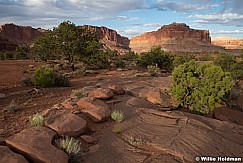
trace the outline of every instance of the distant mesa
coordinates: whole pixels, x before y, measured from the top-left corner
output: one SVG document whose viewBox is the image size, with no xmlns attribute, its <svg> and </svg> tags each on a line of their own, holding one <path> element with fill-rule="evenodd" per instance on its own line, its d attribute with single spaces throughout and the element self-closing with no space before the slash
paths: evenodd
<svg viewBox="0 0 243 163">
<path fill-rule="evenodd" d="M 148 51 L 151 47 L 156 46 L 161 46 L 165 51 L 176 52 L 200 52 L 205 51 L 224 50 L 224 48 L 212 45 L 209 30 L 199 30 L 191 29 L 190 27 L 183 23 L 171 23 L 173 24 L 163 26 L 159 29 L 157 31 L 149 32 L 143 34 L 139 36 L 130 39 L 130 46 L 131 50 L 136 52 L 139 53 Z"/>
<path fill-rule="evenodd" d="M 217 46 L 221 46 L 225 48 L 226 49 L 243 49 L 243 39 L 239 39 L 233 38 L 226 36 L 218 36 L 220 37 L 216 37 L 212 38 L 212 44 L 216 45 Z"/>
</svg>

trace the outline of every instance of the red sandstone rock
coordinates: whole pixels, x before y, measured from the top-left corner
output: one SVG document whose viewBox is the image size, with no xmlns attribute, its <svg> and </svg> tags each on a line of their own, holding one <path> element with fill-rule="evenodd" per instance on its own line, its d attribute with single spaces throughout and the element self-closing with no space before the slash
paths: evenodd
<svg viewBox="0 0 243 163">
<path fill-rule="evenodd" d="M 17 134 L 14 135 L 6 139 L 6 141 L 7 145 L 16 150 L 27 158 L 29 161 L 39 163 L 67 163 L 68 161 L 68 157 L 64 152 L 64 151 L 58 149 L 51 144 L 53 138 L 56 134 L 54 131 L 45 127 L 31 127 L 33 128 L 26 129 Z"/>
<path fill-rule="evenodd" d="M 112 49 L 114 49 L 122 52 L 130 50 L 129 43 L 130 42 L 128 38 L 124 37 L 123 37 L 116 32 L 116 31 L 103 26 L 101 27 L 85 25 L 86 26 L 80 26 L 87 29 L 95 31 L 101 41 L 108 47 Z"/>
<path fill-rule="evenodd" d="M 97 98 L 100 99 L 108 99 L 113 97 L 114 96 L 113 92 L 109 89 L 103 88 L 98 88 L 88 93 L 88 96 L 91 97 Z"/>
<path fill-rule="evenodd" d="M 114 92 L 113 93 L 120 95 L 121 95 L 125 94 L 125 90 L 120 86 L 116 85 L 109 85 L 106 87 L 110 89 Z"/>
<path fill-rule="evenodd" d="M 97 139 L 91 136 L 87 135 L 82 135 L 81 138 L 82 139 L 87 143 L 90 144 L 97 142 Z"/>
<path fill-rule="evenodd" d="M 8 148 L 9 147 L 4 146 L 0 146 L 0 162 L 3 163 L 28 163 L 28 162 L 23 156 L 16 153 L 15 153 Z"/>
<path fill-rule="evenodd" d="M 73 137 L 77 137 L 81 135 L 83 133 L 86 126 L 86 120 L 74 114 L 69 112 L 70 113 L 63 111 L 65 112 L 60 113 L 50 117 L 45 120 L 45 125 L 57 132 L 59 135 L 63 135 Z"/>
<path fill-rule="evenodd" d="M 161 46 L 163 50 L 167 51 L 178 52 L 197 52 L 209 50 L 213 50 L 218 49 L 223 50 L 225 49 L 211 45 L 211 38 L 208 30 L 200 30 L 190 29 L 186 24 L 182 23 L 173 23 L 169 25 L 162 26 L 159 30 L 151 32 L 148 32 L 136 37 L 130 39 L 130 48 L 134 51 L 138 53 L 144 52 L 149 50 L 154 46 Z"/>
</svg>

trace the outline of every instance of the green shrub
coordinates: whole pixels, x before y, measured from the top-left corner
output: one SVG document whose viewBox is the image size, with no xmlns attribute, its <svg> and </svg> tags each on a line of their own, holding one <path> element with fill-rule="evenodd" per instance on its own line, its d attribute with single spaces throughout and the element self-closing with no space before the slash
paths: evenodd
<svg viewBox="0 0 243 163">
<path fill-rule="evenodd" d="M 78 154 L 79 150 L 80 152 L 80 148 L 81 142 L 77 139 L 75 139 L 72 137 L 65 136 L 60 139 L 56 140 L 57 145 L 58 143 L 59 148 L 65 151 L 69 156 L 73 156 L 77 154 Z"/>
<path fill-rule="evenodd" d="M 115 62 L 115 66 L 118 68 L 125 68 L 125 62 L 121 59 L 123 58 L 118 58 Z"/>
<path fill-rule="evenodd" d="M 243 77 L 243 61 L 239 61 L 239 62 L 234 63 L 236 64 L 231 65 L 229 72 L 230 72 L 233 79 L 242 79 Z"/>
<path fill-rule="evenodd" d="M 148 66 L 147 65 L 148 73 L 152 76 L 158 76 L 158 75 L 160 72 L 160 70 L 157 65 L 154 66 L 152 65 Z"/>
<path fill-rule="evenodd" d="M 54 86 L 55 82 L 54 76 L 54 72 L 52 68 L 42 67 L 35 69 L 34 79 L 34 83 L 36 86 L 45 87 L 50 87 Z"/>
<path fill-rule="evenodd" d="M 69 86 L 69 79 L 65 76 L 61 74 L 54 72 L 55 71 L 51 68 L 45 67 L 40 67 L 35 70 L 34 79 L 33 83 L 37 86 L 44 87 L 62 86 Z"/>
<path fill-rule="evenodd" d="M 111 113 L 111 118 L 118 123 L 122 121 L 124 119 L 124 115 L 120 110 L 116 110 Z"/>
<path fill-rule="evenodd" d="M 236 63 L 236 56 L 233 54 L 221 54 L 219 57 L 214 60 L 215 65 L 217 65 L 221 67 L 224 71 L 229 71 L 232 66 Z"/>
<path fill-rule="evenodd" d="M 181 54 L 179 55 L 174 55 L 173 58 L 173 66 L 174 68 L 179 66 L 180 65 L 190 61 L 196 58 L 195 57 L 194 55 L 184 54 L 186 55 Z"/>
<path fill-rule="evenodd" d="M 31 117 L 30 116 L 30 120 L 31 126 L 43 126 L 44 124 L 44 118 L 42 114 L 36 113 L 38 114 L 36 114 Z"/>
<path fill-rule="evenodd" d="M 212 56 L 208 55 L 201 55 L 199 59 L 201 61 L 213 61 L 214 59 Z"/>
<path fill-rule="evenodd" d="M 169 71 L 170 70 L 172 69 L 172 65 L 173 57 L 168 52 L 164 52 L 161 48 L 161 47 L 157 46 L 159 47 L 152 47 L 150 51 L 143 53 L 139 54 L 141 55 L 136 58 L 136 63 L 137 65 L 142 67 L 146 67 L 150 65 L 155 65 L 157 64 L 160 69 Z"/>
<path fill-rule="evenodd" d="M 219 67 L 206 64 L 196 64 L 195 60 L 191 61 L 183 64 L 174 69 L 172 74 L 173 80 L 172 95 L 176 102 L 182 106 L 189 108 L 189 110 L 194 111 L 201 114 L 208 114 L 212 110 L 220 106 L 221 101 L 225 96 L 231 89 L 233 85 L 230 73 L 224 71 Z"/>
</svg>

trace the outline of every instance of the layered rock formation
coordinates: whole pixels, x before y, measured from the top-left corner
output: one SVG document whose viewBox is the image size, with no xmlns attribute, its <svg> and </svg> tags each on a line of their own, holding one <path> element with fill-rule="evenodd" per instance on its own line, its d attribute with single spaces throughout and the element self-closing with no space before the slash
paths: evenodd
<svg viewBox="0 0 243 163">
<path fill-rule="evenodd" d="M 186 24 L 182 23 L 171 23 L 173 24 L 163 26 L 158 30 L 156 31 L 145 33 L 139 36 L 135 37 L 130 40 L 130 48 L 134 51 L 138 53 L 144 52 L 150 50 L 151 47 L 156 46 L 161 46 L 165 51 L 178 52 L 198 52 L 210 50 L 223 50 L 223 48 L 217 47 L 212 45 L 211 43 L 211 39 L 210 34 L 208 30 L 200 30 L 190 29 Z"/>
<path fill-rule="evenodd" d="M 110 29 L 106 27 L 101 27 L 86 25 L 80 27 L 85 27 L 86 29 L 95 31 L 100 40 L 105 44 L 105 46 L 109 48 L 114 50 L 118 50 L 120 52 L 125 52 L 129 50 L 130 50 L 129 43 L 130 42 L 128 38 L 120 35 L 114 30 Z"/>
<path fill-rule="evenodd" d="M 23 44 L 27 45 L 32 44 L 36 37 L 43 36 L 44 34 L 44 30 L 40 29 L 36 29 L 31 27 L 32 26 L 19 26 L 11 23 L 9 24 L 5 24 L 1 26 L 0 27 L 0 51 L 10 51 L 15 50 L 15 48 L 19 45 L 23 45 Z"/>
<path fill-rule="evenodd" d="M 238 39 L 225 36 L 220 36 L 218 37 L 212 38 L 212 44 L 219 46 L 221 46 L 225 48 L 226 49 L 243 49 L 243 39 Z"/>
</svg>

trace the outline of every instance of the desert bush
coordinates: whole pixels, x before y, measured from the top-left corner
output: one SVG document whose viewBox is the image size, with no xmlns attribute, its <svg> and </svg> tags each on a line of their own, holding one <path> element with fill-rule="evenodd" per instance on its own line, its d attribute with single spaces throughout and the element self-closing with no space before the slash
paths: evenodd
<svg viewBox="0 0 243 163">
<path fill-rule="evenodd" d="M 81 142 L 77 139 L 75 139 L 72 137 L 65 136 L 60 139 L 56 140 L 57 145 L 58 143 L 59 148 L 65 151 L 69 156 L 73 156 L 77 154 L 78 154 L 79 150 L 80 152 L 80 148 Z"/>
<path fill-rule="evenodd" d="M 115 66 L 118 68 L 125 68 L 125 63 L 122 58 L 118 58 L 115 62 Z"/>
<path fill-rule="evenodd" d="M 148 72 L 151 76 L 158 76 L 159 72 L 160 74 L 160 70 L 157 65 L 157 63 L 154 67 L 154 65 L 147 66 Z"/>
<path fill-rule="evenodd" d="M 31 124 L 31 126 L 43 126 L 44 124 L 44 118 L 42 114 L 37 113 L 37 114 L 34 115 L 30 117 L 30 120 L 29 120 Z"/>
<path fill-rule="evenodd" d="M 34 79 L 33 84 L 34 82 L 34 85 L 42 87 L 46 87 L 61 86 L 69 86 L 69 79 L 64 75 L 54 72 L 53 68 L 44 67 L 40 67 L 35 70 Z"/>
<path fill-rule="evenodd" d="M 214 59 L 212 56 L 208 55 L 201 55 L 199 58 L 200 61 L 213 61 Z"/>
<path fill-rule="evenodd" d="M 118 110 L 116 110 L 111 113 L 111 118 L 118 123 L 119 123 L 124 119 L 124 115 L 122 111 Z"/>
<path fill-rule="evenodd" d="M 45 87 L 50 87 L 54 86 L 55 82 L 54 76 L 54 72 L 52 68 L 42 67 L 35 69 L 34 79 L 34 83 L 36 86 Z"/>
<path fill-rule="evenodd" d="M 26 86 L 33 86 L 33 82 L 31 78 L 21 78 L 20 82 L 21 86 L 25 87 Z"/>
<path fill-rule="evenodd" d="M 180 65 L 190 61 L 196 58 L 195 57 L 194 55 L 184 54 L 186 55 L 180 54 L 178 55 L 174 55 L 173 58 L 173 66 L 174 68 L 179 66 Z"/>
<path fill-rule="evenodd" d="M 243 77 L 243 61 L 239 61 L 239 62 L 234 63 L 236 64 L 231 65 L 229 72 L 230 72 L 233 79 L 242 79 Z"/>
<path fill-rule="evenodd" d="M 130 51 L 121 56 L 122 60 L 129 61 L 135 61 L 135 60 L 137 56 L 133 51 Z"/>
<path fill-rule="evenodd" d="M 173 58 L 170 54 L 170 53 L 163 51 L 159 46 L 157 47 L 152 47 L 150 51 L 143 53 L 140 54 L 136 59 L 136 63 L 137 65 L 142 67 L 146 67 L 150 65 L 155 65 L 157 64 L 160 69 L 170 71 L 172 68 L 172 64 Z"/>
<path fill-rule="evenodd" d="M 236 56 L 233 54 L 221 54 L 219 57 L 214 60 L 215 65 L 217 65 L 221 67 L 224 71 L 229 71 L 232 66 L 236 63 Z"/>
<path fill-rule="evenodd" d="M 225 96 L 231 89 L 233 85 L 230 73 L 224 71 L 218 66 L 214 66 L 206 64 L 196 64 L 195 60 L 191 61 L 183 64 L 174 69 L 172 75 L 173 79 L 172 96 L 176 101 L 180 105 L 185 107 L 192 111 L 196 112 L 200 114 L 207 114 L 214 109 L 220 106 L 222 100 Z"/>
<path fill-rule="evenodd" d="M 15 112 L 18 110 L 18 105 L 16 101 L 14 100 L 12 100 L 10 104 L 6 106 L 4 110 L 8 112 L 14 113 Z"/>
</svg>

